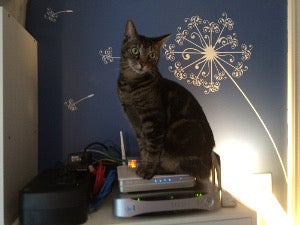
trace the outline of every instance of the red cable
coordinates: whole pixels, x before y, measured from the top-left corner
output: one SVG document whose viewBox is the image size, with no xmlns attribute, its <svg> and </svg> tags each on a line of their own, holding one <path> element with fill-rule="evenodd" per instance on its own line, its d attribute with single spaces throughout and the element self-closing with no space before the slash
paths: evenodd
<svg viewBox="0 0 300 225">
<path fill-rule="evenodd" d="M 95 172 L 94 175 L 95 173 L 95 181 L 94 185 L 93 192 L 92 194 L 94 195 L 98 194 L 98 193 L 102 187 L 104 182 L 104 176 L 106 169 L 106 167 L 100 162 L 99 162 Z"/>
</svg>

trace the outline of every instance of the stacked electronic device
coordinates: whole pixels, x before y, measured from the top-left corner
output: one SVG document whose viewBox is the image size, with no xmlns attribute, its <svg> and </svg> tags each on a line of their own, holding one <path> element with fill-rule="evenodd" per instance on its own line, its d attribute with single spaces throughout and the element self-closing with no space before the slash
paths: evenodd
<svg viewBox="0 0 300 225">
<path fill-rule="evenodd" d="M 67 171 L 60 169 L 52 169 L 41 172 L 20 191 L 19 202 L 19 217 L 21 225 L 45 225 L 62 224 L 66 225 L 81 224 L 87 221 L 88 217 L 89 201 L 90 178 L 87 172 L 83 172 L 79 173 L 74 171 Z"/>
<path fill-rule="evenodd" d="M 143 179 L 136 175 L 135 169 L 131 168 L 126 165 L 117 167 L 119 188 L 118 190 L 119 194 L 114 199 L 114 214 L 118 217 L 130 217 L 150 213 L 156 213 L 172 211 L 195 210 L 214 210 L 220 208 L 221 205 L 220 200 L 220 189 L 210 182 L 201 183 L 196 182 L 195 178 L 185 174 L 163 175 L 155 175 L 151 180 Z"/>
</svg>

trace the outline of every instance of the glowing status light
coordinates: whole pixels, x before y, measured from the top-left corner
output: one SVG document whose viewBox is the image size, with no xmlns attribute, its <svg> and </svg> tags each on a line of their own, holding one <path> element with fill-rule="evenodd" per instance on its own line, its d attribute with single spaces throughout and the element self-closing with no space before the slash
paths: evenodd
<svg viewBox="0 0 300 225">
<path fill-rule="evenodd" d="M 171 194 L 170 199 L 174 199 L 174 196 L 172 195 Z"/>
<path fill-rule="evenodd" d="M 139 198 L 138 196 L 137 201 L 140 202 L 141 200 L 140 196 Z"/>
<path fill-rule="evenodd" d="M 171 177 L 166 177 L 162 178 L 153 178 L 152 181 L 154 183 L 170 183 L 176 181 L 174 182 L 179 182 L 180 180 L 180 182 L 184 181 L 184 178 L 182 177 L 175 178 L 175 179 Z M 129 166 L 129 163 L 128 164 Z"/>
<path fill-rule="evenodd" d="M 201 197 L 203 195 L 200 193 L 196 193 L 195 192 L 194 197 Z"/>
<path fill-rule="evenodd" d="M 173 181 L 172 178 L 166 178 L 168 177 L 164 178 L 154 178 L 153 181 L 155 183 L 164 183 L 162 182 L 167 183 L 169 182 L 169 183 Z"/>
<path fill-rule="evenodd" d="M 133 168 L 133 169 L 137 168 L 137 160 L 136 159 L 132 159 L 128 161 L 128 166 L 129 168 Z"/>
</svg>

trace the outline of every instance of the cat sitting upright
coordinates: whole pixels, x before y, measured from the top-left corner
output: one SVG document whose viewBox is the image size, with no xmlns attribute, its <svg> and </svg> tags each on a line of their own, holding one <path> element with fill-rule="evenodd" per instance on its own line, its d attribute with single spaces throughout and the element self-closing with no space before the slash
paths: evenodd
<svg viewBox="0 0 300 225">
<path fill-rule="evenodd" d="M 141 164 L 137 170 L 137 174 L 143 178 L 148 179 L 152 178 L 155 174 L 186 173 L 201 179 L 209 178 L 212 165 L 212 161 L 211 156 L 215 143 L 212 131 L 205 115 L 200 105 L 190 92 L 175 82 L 162 77 L 157 66 L 160 55 L 160 49 L 168 39 L 170 35 L 166 35 L 159 37 L 151 38 L 139 35 L 132 20 L 128 20 L 126 26 L 121 51 L 120 72 L 118 80 L 118 93 L 119 99 L 125 113 L 136 133 L 141 155 Z"/>
</svg>

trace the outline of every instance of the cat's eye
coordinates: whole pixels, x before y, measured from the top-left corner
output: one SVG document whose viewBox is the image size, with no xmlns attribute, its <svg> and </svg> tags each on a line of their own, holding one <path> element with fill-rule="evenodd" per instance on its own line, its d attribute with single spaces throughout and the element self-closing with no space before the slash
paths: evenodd
<svg viewBox="0 0 300 225">
<path fill-rule="evenodd" d="M 149 59 L 154 60 L 152 59 L 156 59 L 156 56 L 155 52 L 153 52 L 149 54 Z"/>
<path fill-rule="evenodd" d="M 136 47 L 134 47 L 131 49 L 131 53 L 134 55 L 138 55 L 139 53 L 139 49 Z"/>
</svg>

